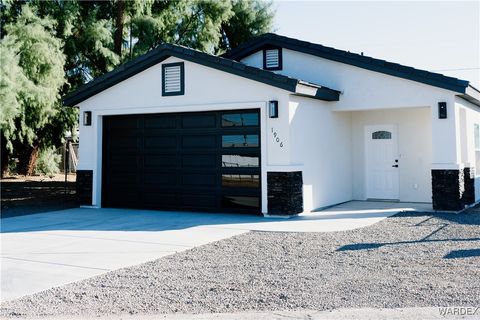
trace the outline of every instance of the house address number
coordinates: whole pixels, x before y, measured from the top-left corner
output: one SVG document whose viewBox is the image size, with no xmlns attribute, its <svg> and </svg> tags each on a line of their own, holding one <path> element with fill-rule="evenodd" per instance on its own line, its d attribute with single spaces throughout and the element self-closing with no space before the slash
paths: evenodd
<svg viewBox="0 0 480 320">
<path fill-rule="evenodd" d="M 274 141 L 279 144 L 280 147 L 283 148 L 283 142 L 278 135 L 278 134 L 272 126 L 271 131 L 272 132 Z"/>
</svg>

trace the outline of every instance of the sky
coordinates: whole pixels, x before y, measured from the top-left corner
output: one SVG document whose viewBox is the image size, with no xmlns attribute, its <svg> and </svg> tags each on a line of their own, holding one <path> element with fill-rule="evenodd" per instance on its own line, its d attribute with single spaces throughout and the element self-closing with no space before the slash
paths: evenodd
<svg viewBox="0 0 480 320">
<path fill-rule="evenodd" d="M 357 53 L 364 52 L 364 55 L 439 73 L 469 81 L 475 87 L 480 88 L 480 0 L 467 2 L 459 1 L 375 1 L 371 2 L 359 1 L 294 1 L 274 0 L 273 6 L 276 10 L 274 25 L 275 33 L 332 47 Z"/>
</svg>

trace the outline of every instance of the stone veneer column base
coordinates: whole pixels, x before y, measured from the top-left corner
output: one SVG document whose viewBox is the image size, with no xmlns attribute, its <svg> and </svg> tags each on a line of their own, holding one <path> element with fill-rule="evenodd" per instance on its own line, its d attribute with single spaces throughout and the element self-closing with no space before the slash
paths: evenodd
<svg viewBox="0 0 480 320">
<path fill-rule="evenodd" d="M 292 216 L 303 212 L 303 179 L 301 171 L 296 171 L 292 172 L 267 172 L 267 185 L 268 207 L 268 215 L 287 216 Z"/>
<path fill-rule="evenodd" d="M 465 189 L 464 178 L 464 170 L 452 169 L 436 169 L 432 171 L 432 204 L 434 210 L 445 211 L 458 211 L 464 209 L 464 201 L 463 197 Z"/>
<path fill-rule="evenodd" d="M 76 175 L 76 191 L 78 200 L 80 205 L 92 205 L 92 201 L 93 179 L 93 170 L 77 170 Z"/>
<path fill-rule="evenodd" d="M 475 168 L 471 168 L 467 167 L 463 169 L 464 173 L 464 186 L 463 201 L 465 205 L 470 205 L 475 203 L 475 186 L 474 182 L 475 174 Z"/>
</svg>

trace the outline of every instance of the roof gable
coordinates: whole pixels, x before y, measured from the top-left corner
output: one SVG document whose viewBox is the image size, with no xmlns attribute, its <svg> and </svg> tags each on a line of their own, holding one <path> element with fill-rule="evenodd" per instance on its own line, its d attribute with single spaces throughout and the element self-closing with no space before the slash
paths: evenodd
<svg viewBox="0 0 480 320">
<path fill-rule="evenodd" d="M 170 57 L 175 57 L 226 72 L 269 85 L 298 94 L 297 90 L 298 86 L 307 86 L 316 89 L 315 93 L 310 96 L 312 98 L 329 101 L 338 101 L 340 92 L 329 88 L 304 82 L 300 80 L 268 71 L 253 67 L 225 58 L 215 56 L 188 48 L 180 46 L 168 44 L 164 44 L 127 63 L 121 65 L 114 70 L 103 75 L 72 92 L 63 97 L 63 101 L 64 105 L 73 106 L 118 83 L 139 73 L 148 68 L 161 62 Z"/>
<path fill-rule="evenodd" d="M 224 54 L 223 57 L 236 60 L 240 60 L 258 51 L 270 46 L 276 46 L 312 55 L 334 61 L 393 76 L 426 84 L 460 93 L 465 93 L 470 82 L 440 74 L 414 68 L 366 56 L 316 44 L 270 33 L 267 33 L 256 38 Z"/>
</svg>

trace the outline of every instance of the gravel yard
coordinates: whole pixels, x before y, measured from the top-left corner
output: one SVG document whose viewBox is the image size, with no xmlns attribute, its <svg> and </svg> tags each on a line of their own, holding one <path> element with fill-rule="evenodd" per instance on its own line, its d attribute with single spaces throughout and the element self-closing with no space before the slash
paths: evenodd
<svg viewBox="0 0 480 320">
<path fill-rule="evenodd" d="M 133 267 L 123 269 L 2 304 L 1 316 L 85 315 L 129 314 L 192 313 L 282 310 L 322 310 L 338 308 L 385 308 L 446 306 L 480 306 L 480 212 L 472 212 L 456 215 L 435 215 L 416 213 L 403 213 L 386 219 L 372 226 L 350 231 L 326 233 L 296 233 L 252 232 L 210 244 Z"/>
</svg>

